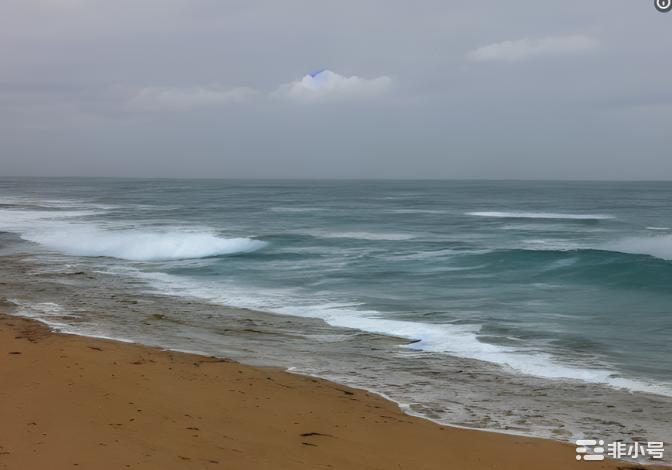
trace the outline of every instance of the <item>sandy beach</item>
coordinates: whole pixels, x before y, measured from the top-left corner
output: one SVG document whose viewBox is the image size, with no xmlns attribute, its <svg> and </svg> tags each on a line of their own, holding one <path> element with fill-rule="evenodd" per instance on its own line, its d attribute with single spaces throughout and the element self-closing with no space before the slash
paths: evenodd
<svg viewBox="0 0 672 470">
<path fill-rule="evenodd" d="M 368 392 L 278 370 L 246 366 L 228 360 L 150 348 L 134 344 L 53 333 L 46 326 L 29 319 L 1 315 L 0 326 L 0 468 L 13 470 L 52 469 L 187 469 L 216 468 L 239 469 L 399 469 L 568 469 L 575 468 L 612 469 L 641 468 L 636 465 L 613 462 L 577 462 L 572 445 L 553 441 L 447 427 L 403 414 L 396 404 Z"/>
</svg>

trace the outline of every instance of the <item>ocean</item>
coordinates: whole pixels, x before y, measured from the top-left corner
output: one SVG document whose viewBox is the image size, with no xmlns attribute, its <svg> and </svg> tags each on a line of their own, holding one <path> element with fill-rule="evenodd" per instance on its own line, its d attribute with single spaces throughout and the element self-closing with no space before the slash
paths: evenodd
<svg viewBox="0 0 672 470">
<path fill-rule="evenodd" d="M 583 438 L 672 440 L 672 182 L 380 181 L 272 181 L 132 179 L 2 178 L 0 182 L 0 292 L 14 313 L 33 317 L 65 332 L 105 337 L 229 357 L 248 363 L 275 366 L 373 390 L 396 401 L 410 413 L 457 425 L 563 439 Z"/>
</svg>

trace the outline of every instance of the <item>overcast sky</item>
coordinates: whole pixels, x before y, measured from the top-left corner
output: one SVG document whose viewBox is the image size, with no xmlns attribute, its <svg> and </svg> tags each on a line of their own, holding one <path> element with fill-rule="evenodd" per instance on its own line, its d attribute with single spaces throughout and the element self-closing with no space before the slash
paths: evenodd
<svg viewBox="0 0 672 470">
<path fill-rule="evenodd" d="M 0 13 L 0 175 L 333 178 L 457 178 L 672 179 L 672 13 L 657 13 L 651 0 L 478 1 L 243 0 L 1 0 Z"/>
</svg>

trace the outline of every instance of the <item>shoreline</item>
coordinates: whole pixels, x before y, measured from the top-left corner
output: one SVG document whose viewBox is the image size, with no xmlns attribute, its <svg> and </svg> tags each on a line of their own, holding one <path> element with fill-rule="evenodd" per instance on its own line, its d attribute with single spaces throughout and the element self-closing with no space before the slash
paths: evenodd
<svg viewBox="0 0 672 470">
<path fill-rule="evenodd" d="M 442 353 L 416 353 L 410 348 L 399 348 L 402 342 L 392 337 L 333 327 L 321 319 L 233 307 L 228 303 L 191 296 L 153 286 L 124 270 L 118 272 L 113 269 L 120 261 L 115 259 L 70 257 L 35 246 L 14 233 L 3 233 L 3 295 L 14 301 L 7 310 L 39 319 L 63 332 L 131 341 L 139 344 L 229 358 L 251 365 L 275 367 L 321 378 L 360 389 L 371 390 L 406 407 L 408 413 L 443 424 L 569 442 L 585 436 L 597 436 L 607 441 L 672 441 L 671 429 L 665 425 L 672 420 L 672 398 L 628 391 L 603 385 L 567 380 L 558 381 L 523 375 L 493 362 L 485 362 Z"/>
<path fill-rule="evenodd" d="M 587 465 L 595 469 L 635 469 L 644 467 L 634 462 L 576 462 L 575 446 L 559 441 L 444 425 L 403 412 L 396 403 L 373 392 L 356 389 L 318 378 L 269 367 L 248 366 L 226 359 L 160 349 L 143 345 L 55 332 L 36 320 L 0 313 L 0 378 L 4 386 L 0 390 L 0 468 L 182 469 L 187 468 L 362 468 L 567 469 Z"/>
</svg>

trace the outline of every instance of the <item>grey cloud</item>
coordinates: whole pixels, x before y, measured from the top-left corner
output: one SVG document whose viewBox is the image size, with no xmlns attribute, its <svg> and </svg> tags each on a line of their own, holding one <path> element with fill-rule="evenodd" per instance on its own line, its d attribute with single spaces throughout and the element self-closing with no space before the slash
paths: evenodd
<svg viewBox="0 0 672 470">
<path fill-rule="evenodd" d="M 543 57 L 549 57 L 566 55 L 581 54 L 595 50 L 599 43 L 595 38 L 583 35 L 571 35 L 569 36 L 547 37 L 536 39 L 529 39 L 509 40 L 480 47 L 468 53 L 467 57 L 471 60 L 477 62 L 499 61 L 512 62 L 527 60 Z"/>
<path fill-rule="evenodd" d="M 484 2 L 404 1 L 336 2 L 250 0 L 5 0 L 0 7 L 0 172 L 4 174 L 72 174 L 146 176 L 472 178 L 672 178 L 668 124 L 672 119 L 668 93 L 672 65 L 665 57 L 672 48 L 671 14 L 658 14 L 650 3 L 629 0 Z M 361 77 L 354 88 L 334 87 L 335 95 L 312 93 L 300 84 L 307 73 L 326 68 L 344 78 Z M 275 100 L 295 87 L 303 98 Z"/>
<path fill-rule="evenodd" d="M 173 88 L 169 87 L 146 87 L 141 89 L 130 98 L 127 104 L 131 110 L 144 111 L 185 110 L 224 105 L 243 102 L 253 98 L 257 95 L 257 91 L 248 87 L 239 87 L 231 89 L 223 89 L 219 87 L 212 86 L 206 87 Z"/>
</svg>

